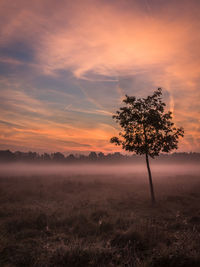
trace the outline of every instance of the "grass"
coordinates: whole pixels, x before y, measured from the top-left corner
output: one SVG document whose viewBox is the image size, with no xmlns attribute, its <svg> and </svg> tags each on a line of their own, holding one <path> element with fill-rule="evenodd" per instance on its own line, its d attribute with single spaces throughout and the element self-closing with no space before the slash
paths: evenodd
<svg viewBox="0 0 200 267">
<path fill-rule="evenodd" d="M 94 266 L 100 266 L 169 267 L 195 267 L 200 266 L 200 212 L 199 208 L 200 194 L 200 180 L 198 176 L 186 176 L 154 177 L 157 200 L 156 206 L 152 207 L 149 198 L 148 177 L 133 177 L 129 174 L 124 177 L 107 175 L 102 176 L 94 175 L 75 175 L 73 176 L 48 176 L 0 177 L 0 266 L 71 266 L 75 267 Z"/>
</svg>

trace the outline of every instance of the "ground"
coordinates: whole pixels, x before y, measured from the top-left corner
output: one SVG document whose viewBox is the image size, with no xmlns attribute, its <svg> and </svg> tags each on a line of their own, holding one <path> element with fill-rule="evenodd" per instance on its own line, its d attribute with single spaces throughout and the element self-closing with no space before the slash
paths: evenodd
<svg viewBox="0 0 200 267">
<path fill-rule="evenodd" d="M 111 266 L 162 267 L 195 267 L 200 266 L 200 211 L 199 207 L 200 199 L 200 177 L 196 175 L 176 175 L 154 176 L 154 181 L 157 201 L 156 205 L 151 206 L 147 176 L 139 174 L 99 175 L 46 175 L 7 177 L 0 177 L 0 266 L 81 266 Z"/>
</svg>

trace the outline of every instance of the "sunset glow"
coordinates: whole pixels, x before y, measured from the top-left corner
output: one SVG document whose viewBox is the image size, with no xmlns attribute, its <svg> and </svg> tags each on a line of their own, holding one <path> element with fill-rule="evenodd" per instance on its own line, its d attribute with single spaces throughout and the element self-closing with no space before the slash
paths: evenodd
<svg viewBox="0 0 200 267">
<path fill-rule="evenodd" d="M 163 88 L 164 100 L 167 104 L 167 109 L 173 111 L 174 120 L 177 126 L 183 126 L 185 130 L 185 137 L 180 142 L 179 151 L 193 151 L 200 152 L 200 91 L 199 87 L 200 75 L 200 21 L 199 16 L 200 2 L 196 0 L 178 0 L 174 1 L 154 0 L 86 0 L 66 1 L 40 0 L 30 1 L 20 0 L 16 1 L 2 0 L 0 4 L 0 29 L 1 33 L 0 44 L 0 149 L 23 150 L 76 153 L 93 151 L 112 152 L 120 149 L 109 143 L 110 137 L 117 134 L 119 128 L 112 119 L 112 115 L 118 109 L 125 94 L 141 97 L 149 95 L 159 87 Z"/>
</svg>

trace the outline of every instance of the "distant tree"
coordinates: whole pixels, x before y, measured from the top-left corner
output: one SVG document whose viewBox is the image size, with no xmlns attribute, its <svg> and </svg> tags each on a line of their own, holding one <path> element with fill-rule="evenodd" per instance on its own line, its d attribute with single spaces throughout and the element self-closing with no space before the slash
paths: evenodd
<svg viewBox="0 0 200 267">
<path fill-rule="evenodd" d="M 123 155 L 119 152 L 115 152 L 112 156 L 112 157 L 114 160 L 118 160 L 123 159 Z"/>
<path fill-rule="evenodd" d="M 41 159 L 44 161 L 50 161 L 51 159 L 50 155 L 47 153 L 45 153 L 41 155 Z"/>
<path fill-rule="evenodd" d="M 25 152 L 17 151 L 13 154 L 15 154 L 15 157 L 17 161 L 25 161 L 26 159 L 26 153 Z"/>
<path fill-rule="evenodd" d="M 0 161 L 8 162 L 13 161 L 14 161 L 15 157 L 14 153 L 9 150 L 2 150 L 4 151 L 0 151 Z"/>
<path fill-rule="evenodd" d="M 102 160 L 106 157 L 105 156 L 103 152 L 99 152 L 98 155 L 98 159 Z"/>
<path fill-rule="evenodd" d="M 89 160 L 97 160 L 97 156 L 96 152 L 90 152 L 89 157 L 88 155 Z"/>
<path fill-rule="evenodd" d="M 78 157 L 80 161 L 86 161 L 87 160 L 87 156 L 85 155 L 81 155 L 83 154 L 79 155 L 79 157 Z"/>
<path fill-rule="evenodd" d="M 64 161 L 65 160 L 65 156 L 61 153 L 60 152 L 56 152 L 52 154 L 52 159 L 55 161 L 59 161 L 57 162 L 61 161 Z"/>
<path fill-rule="evenodd" d="M 110 141 L 117 145 L 121 145 L 123 149 L 131 152 L 135 152 L 136 154 L 145 155 L 149 179 L 150 190 L 152 203 L 156 202 L 155 201 L 155 197 L 151 173 L 149 162 L 149 156 L 152 158 L 159 155 L 160 152 L 165 152 L 167 153 L 174 149 L 178 149 L 178 138 L 184 136 L 184 131 L 182 127 L 178 128 L 174 127 L 174 123 L 172 121 L 172 112 L 169 111 L 165 113 L 163 108 L 167 105 L 162 101 L 162 89 L 158 88 L 153 94 L 153 95 L 146 98 L 138 98 L 137 100 L 135 96 L 130 96 L 126 95 L 123 101 L 126 105 L 125 107 L 121 107 L 116 113 L 113 117 L 120 125 L 123 131 L 119 133 L 120 138 L 116 137 L 112 137 Z"/>
<path fill-rule="evenodd" d="M 75 161 L 76 158 L 75 157 L 73 154 L 69 154 L 71 155 L 68 155 L 66 159 L 67 159 L 67 161 L 71 162 Z"/>
<path fill-rule="evenodd" d="M 27 161 L 34 161 L 38 159 L 39 157 L 39 156 L 36 152 L 32 152 L 30 150 L 27 154 Z"/>
</svg>

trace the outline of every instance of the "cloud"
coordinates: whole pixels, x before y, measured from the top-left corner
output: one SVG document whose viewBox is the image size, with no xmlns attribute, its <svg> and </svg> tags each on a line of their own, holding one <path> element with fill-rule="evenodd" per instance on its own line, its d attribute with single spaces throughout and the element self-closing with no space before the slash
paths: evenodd
<svg viewBox="0 0 200 267">
<path fill-rule="evenodd" d="M 1 101 L 1 110 L 2 108 L 2 107 L 9 112 L 12 110 L 13 111 L 20 112 L 26 114 L 26 113 L 41 114 L 45 115 L 49 114 L 48 110 L 44 108 L 44 105 L 39 101 L 38 100 L 31 97 L 22 91 L 19 91 L 11 89 L 5 89 L 7 90 L 2 90 L 0 91 Z"/>
<path fill-rule="evenodd" d="M 200 40 L 199 29 L 200 25 L 199 12 L 200 3 L 194 0 L 188 1 L 129 0 L 125 1 L 120 0 L 112 1 L 89 0 L 63 1 L 56 2 L 52 0 L 19 1 L 4 0 L 0 1 L 0 52 L 1 74 L 0 78 L 1 112 L 1 120 L 7 122 L 4 126 L 5 133 L 11 136 L 12 132 L 8 129 L 13 123 L 13 132 L 16 142 L 28 142 L 32 138 L 36 141 L 35 145 L 42 146 L 42 141 L 46 135 L 49 141 L 57 144 L 56 137 L 64 141 L 66 136 L 72 144 L 87 144 L 96 149 L 103 144 L 107 150 L 112 146 L 106 143 L 116 129 L 110 116 L 118 107 L 125 93 L 138 96 L 145 96 L 151 93 L 157 87 L 163 87 L 165 94 L 165 98 L 174 114 L 176 123 L 184 126 L 186 134 L 185 142 L 182 147 L 189 149 L 200 149 L 199 145 L 195 140 L 199 139 L 198 125 L 200 120 L 199 95 L 200 53 L 199 46 Z M 25 126 L 27 130 L 22 133 L 19 127 L 14 127 L 14 119 L 17 124 Z M 192 123 L 192 118 L 198 120 Z M 103 125 L 102 116 L 105 121 Z"/>
<path fill-rule="evenodd" d="M 5 125 L 9 127 L 23 129 L 24 127 L 20 125 L 6 121 L 4 121 L 0 120 L 0 124 Z"/>
<path fill-rule="evenodd" d="M 13 148 L 17 146 L 24 147 L 30 147 L 30 149 L 42 150 L 55 151 L 68 151 L 71 149 L 80 149 L 84 151 L 89 149 L 94 150 L 98 150 L 99 148 L 98 144 L 103 141 L 106 147 L 111 145 L 107 142 L 115 129 L 106 124 L 101 123 L 96 119 L 96 123 L 91 128 L 92 120 L 84 121 L 84 115 L 82 124 L 80 124 L 80 113 L 83 114 L 84 110 L 79 109 L 72 111 L 78 114 L 67 123 L 67 117 L 72 115 L 71 109 L 68 114 L 64 111 L 51 109 L 47 102 L 46 106 L 40 101 L 31 97 L 23 91 L 10 90 L 3 90 L 0 92 L 1 98 L 1 102 L 0 109 L 1 113 L 0 120 L 1 144 L 8 144 L 8 147 Z M 102 110 L 91 110 L 91 112 L 85 109 L 85 113 L 103 117 L 108 115 L 106 111 Z M 60 95 L 63 97 L 64 93 Z"/>
<path fill-rule="evenodd" d="M 129 75 L 146 71 L 152 68 L 162 68 L 164 74 L 180 76 L 178 75 L 189 70 L 189 74 L 196 75 L 190 69 L 194 70 L 194 61 L 191 57 L 189 49 L 192 42 L 198 43 L 197 31 L 199 23 L 195 21 L 191 26 L 190 17 L 185 18 L 184 14 L 171 21 L 166 16 L 162 17 L 162 14 L 151 16 L 147 16 L 143 10 L 133 10 L 122 12 L 108 5 L 101 5 L 98 3 L 92 5 L 83 12 L 73 14 L 73 19 L 69 18 L 71 23 L 69 28 L 64 21 L 63 26 L 58 28 L 56 32 L 48 32 L 44 35 L 42 44 L 37 54 L 39 62 L 45 73 L 52 74 L 58 69 L 70 69 L 77 78 L 90 79 L 87 74 L 91 72 L 104 76 L 111 77 Z M 184 63 L 191 63 L 189 69 Z M 195 52 L 198 52 L 198 47 L 195 47 Z"/>
<path fill-rule="evenodd" d="M 0 57 L 0 62 L 2 63 L 14 65 L 19 65 L 24 64 L 19 60 L 17 60 L 10 57 Z"/>
</svg>

